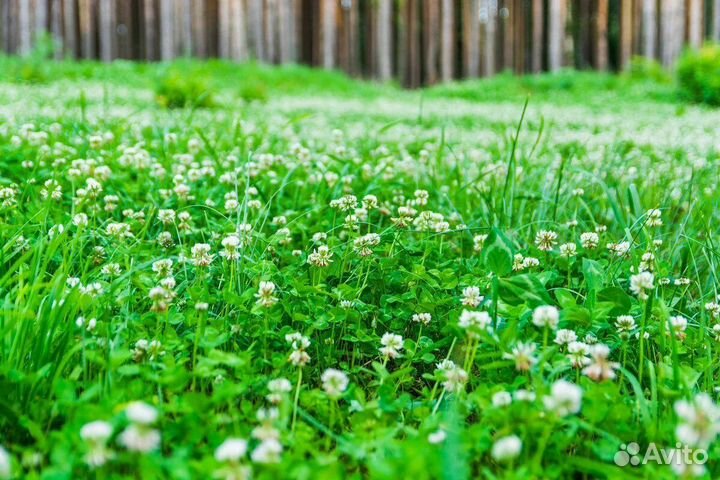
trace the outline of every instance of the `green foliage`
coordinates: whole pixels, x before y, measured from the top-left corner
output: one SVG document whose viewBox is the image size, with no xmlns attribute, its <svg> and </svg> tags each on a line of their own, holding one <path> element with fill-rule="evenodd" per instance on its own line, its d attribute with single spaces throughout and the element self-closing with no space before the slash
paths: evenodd
<svg viewBox="0 0 720 480">
<path fill-rule="evenodd" d="M 186 108 L 209 108 L 214 106 L 213 92 L 206 80 L 193 72 L 172 69 L 159 79 L 155 88 L 156 100 L 160 106 L 171 109 Z"/>
<path fill-rule="evenodd" d="M 681 95 L 693 102 L 703 103 L 713 106 L 720 106 L 720 44 L 707 44 L 698 50 L 689 49 L 684 52 L 677 65 L 677 74 Z"/>
<path fill-rule="evenodd" d="M 266 479 L 475 479 L 672 478 L 669 465 L 617 466 L 614 459 L 623 443 L 674 447 L 681 433 L 701 427 L 708 437 L 720 427 L 716 418 L 720 307 L 716 307 L 720 236 L 716 189 L 719 133 L 716 112 L 688 104 L 678 116 L 678 99 L 658 98 L 674 88 L 650 78 L 567 72 L 521 79 L 506 77 L 409 92 L 298 66 L 281 67 L 183 60 L 169 64 L 41 62 L 46 82 L 20 83 L 4 75 L 0 97 L 0 478 L 10 457 L 13 479 L 245 478 Z M 653 287 L 638 285 L 638 271 L 652 272 Z M 720 478 L 719 466 L 710 462 L 703 479 Z M 720 443 L 708 443 L 710 458 L 720 458 Z M 232 438 L 247 440 L 233 449 L 219 448 Z M 22 61 L 3 58 L 0 68 L 16 68 Z M 150 101 L 164 83 L 164 105 Z M 213 108 L 196 108 L 211 91 Z M 280 445 L 276 458 L 262 454 Z"/>
</svg>

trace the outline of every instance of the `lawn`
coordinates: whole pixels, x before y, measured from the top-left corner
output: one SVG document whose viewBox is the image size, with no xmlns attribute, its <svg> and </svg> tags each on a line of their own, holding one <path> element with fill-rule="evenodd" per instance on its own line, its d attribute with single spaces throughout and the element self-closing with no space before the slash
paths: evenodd
<svg viewBox="0 0 720 480">
<path fill-rule="evenodd" d="M 683 103 L 669 78 L 572 72 L 517 78 L 506 76 L 409 91 L 304 68 L 182 61 L 167 65 L 65 63 L 0 59 L 0 478 L 428 479 L 719 478 L 720 409 L 717 405 L 720 345 L 720 194 L 720 110 Z"/>
</svg>

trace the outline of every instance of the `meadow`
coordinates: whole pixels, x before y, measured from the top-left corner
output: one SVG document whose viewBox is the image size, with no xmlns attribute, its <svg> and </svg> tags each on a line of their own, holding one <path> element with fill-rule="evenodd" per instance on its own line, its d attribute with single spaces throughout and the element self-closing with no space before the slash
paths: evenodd
<svg viewBox="0 0 720 480">
<path fill-rule="evenodd" d="M 0 393 L 0 478 L 426 479 L 719 478 L 720 408 L 717 404 L 720 345 L 720 194 L 720 111 L 679 100 L 672 80 L 636 72 L 620 76 L 575 72 L 464 82 L 415 91 L 351 80 L 341 75 L 302 68 L 182 61 L 163 65 L 24 62 L 0 58 Z M 651 444 L 672 456 L 666 461 L 639 462 Z"/>
</svg>

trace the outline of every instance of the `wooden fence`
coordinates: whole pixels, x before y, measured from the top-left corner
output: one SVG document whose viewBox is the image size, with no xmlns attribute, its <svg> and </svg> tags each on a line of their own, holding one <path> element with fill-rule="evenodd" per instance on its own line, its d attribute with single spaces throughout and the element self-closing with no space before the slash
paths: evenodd
<svg viewBox="0 0 720 480">
<path fill-rule="evenodd" d="M 53 38 L 56 57 L 89 58 L 110 61 L 116 58 L 155 61 L 185 56 L 226 58 L 241 61 L 252 59 L 270 63 L 302 63 L 383 80 L 395 78 L 408 87 L 467 77 L 489 76 L 506 69 L 521 73 L 557 70 L 565 66 L 603 70 L 624 68 L 635 54 L 653 58 L 670 68 L 685 46 L 697 47 L 707 39 L 720 40 L 720 0 L 0 0 L 0 50 L 10 54 L 29 55 L 40 38 Z"/>
</svg>

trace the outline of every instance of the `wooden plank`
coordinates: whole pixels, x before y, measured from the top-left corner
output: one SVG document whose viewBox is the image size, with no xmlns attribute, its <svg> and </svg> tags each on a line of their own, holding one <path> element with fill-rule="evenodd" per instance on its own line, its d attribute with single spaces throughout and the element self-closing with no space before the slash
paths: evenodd
<svg viewBox="0 0 720 480">
<path fill-rule="evenodd" d="M 544 17 L 544 4 L 543 0 L 532 0 L 532 34 L 531 71 L 534 73 L 538 73 L 542 70 L 543 56 L 543 39 Z"/>
<path fill-rule="evenodd" d="M 261 61 L 266 60 L 264 33 L 265 32 L 264 23 L 264 13 L 262 0 L 247 0 L 248 20 L 248 38 L 251 50 L 255 58 Z"/>
<path fill-rule="evenodd" d="M 438 80 L 438 51 L 439 21 L 439 7 L 438 2 L 423 2 L 423 21 L 424 27 L 423 32 L 425 57 L 424 61 L 425 75 L 425 82 L 430 85 L 435 84 Z"/>
<path fill-rule="evenodd" d="M 22 56 L 29 55 L 32 49 L 32 34 L 30 2 L 26 0 L 20 0 L 18 6 L 18 16 L 17 18 L 19 30 L 18 54 Z"/>
<path fill-rule="evenodd" d="M 175 45 L 174 30 L 175 24 L 174 20 L 175 12 L 173 0 L 160 0 L 159 6 L 160 42 L 160 59 L 164 61 L 172 60 L 175 56 Z"/>
<path fill-rule="evenodd" d="M 62 0 L 51 0 L 50 6 L 50 33 L 51 31 L 54 50 L 53 55 L 56 60 L 60 60 L 63 55 L 63 35 Z"/>
<path fill-rule="evenodd" d="M 247 39 L 245 13 L 242 0 L 231 0 L 230 7 L 230 13 L 231 23 L 230 28 L 231 44 L 230 55 L 233 60 L 242 62 L 247 61 L 248 56 Z"/>
<path fill-rule="evenodd" d="M 267 61 L 270 63 L 276 63 L 278 59 L 278 31 L 277 8 L 277 0 L 265 0 L 265 47 L 267 54 Z"/>
<path fill-rule="evenodd" d="M 498 12 L 496 0 L 483 0 L 484 3 L 482 12 L 485 16 L 485 26 L 484 73 L 487 77 L 496 74 L 497 64 L 497 22 Z"/>
<path fill-rule="evenodd" d="M 644 56 L 652 59 L 656 57 L 657 29 L 657 0 L 643 0 L 642 29 L 643 33 L 642 46 L 642 53 Z"/>
<path fill-rule="evenodd" d="M 478 77 L 480 73 L 480 38 L 479 11 L 480 5 L 479 0 L 463 0 L 462 4 L 463 14 L 463 56 L 464 76 L 471 78 Z"/>
<path fill-rule="evenodd" d="M 112 0 L 98 0 L 98 16 L 99 26 L 98 30 L 99 34 L 99 48 L 100 60 L 104 62 L 110 62 L 113 58 L 113 44 L 114 36 L 113 7 Z"/>
<path fill-rule="evenodd" d="M 630 0 L 621 1 L 620 24 L 620 53 L 619 60 L 621 69 L 627 68 L 630 62 L 632 55 L 633 31 L 633 2 Z"/>
<path fill-rule="evenodd" d="M 156 0 L 143 0 L 143 8 L 144 50 L 145 58 L 150 61 L 158 60 L 157 40 L 158 42 L 157 27 Z"/>
<path fill-rule="evenodd" d="M 218 54 L 220 58 L 230 58 L 230 50 L 231 46 L 230 41 L 230 0 L 219 0 L 218 7 Z"/>
<path fill-rule="evenodd" d="M 48 31 L 49 5 L 48 0 L 35 0 L 33 12 L 34 16 L 34 40 L 36 41 L 44 36 Z"/>
<path fill-rule="evenodd" d="M 333 69 L 336 65 L 336 18 L 337 12 L 336 8 L 337 4 L 337 0 L 322 0 L 321 9 L 321 33 L 322 57 L 321 64 L 324 69 Z"/>
<path fill-rule="evenodd" d="M 440 52 L 441 80 L 448 81 L 452 80 L 454 73 L 454 6 L 453 0 L 441 0 L 441 48 Z"/>
<path fill-rule="evenodd" d="M 78 45 L 76 36 L 77 30 L 77 9 L 76 0 L 64 0 L 63 3 L 63 14 L 62 12 L 64 55 L 72 57 L 78 57 L 77 47 Z"/>
<path fill-rule="evenodd" d="M 602 71 L 607 70 L 608 66 L 608 18 L 609 0 L 597 0 L 597 9 L 595 15 L 595 69 Z"/>
<path fill-rule="evenodd" d="M 420 2 L 423 0 L 408 0 L 408 18 L 409 62 L 409 79 L 411 88 L 418 88 L 421 84 L 421 68 L 422 64 L 421 55 L 420 16 Z"/>
<path fill-rule="evenodd" d="M 704 2 L 701 0 L 688 0 L 688 42 L 691 47 L 698 48 L 703 44 L 703 18 Z"/>
<path fill-rule="evenodd" d="M 192 26 L 191 24 L 193 51 L 194 55 L 201 58 L 206 58 L 208 55 L 206 22 L 207 14 L 204 0 L 193 0 L 192 3 Z"/>
<path fill-rule="evenodd" d="M 279 0 L 278 7 L 279 39 L 279 59 L 281 64 L 285 64 L 294 61 L 294 37 L 293 4 L 293 0 Z"/>
<path fill-rule="evenodd" d="M 95 58 L 95 29 L 94 0 L 78 0 L 79 25 L 81 46 L 81 54 L 83 58 L 88 59 Z"/>
<path fill-rule="evenodd" d="M 387 81 L 391 79 L 392 73 L 392 39 L 391 35 L 392 21 L 392 7 L 391 0 L 378 0 L 377 14 L 376 19 L 376 36 L 377 76 L 380 81 Z"/>
<path fill-rule="evenodd" d="M 548 18 L 548 68 L 551 72 L 559 70 L 563 64 L 563 47 L 565 31 L 564 14 L 563 10 L 564 4 L 563 0 L 548 0 L 549 7 Z"/>
</svg>

